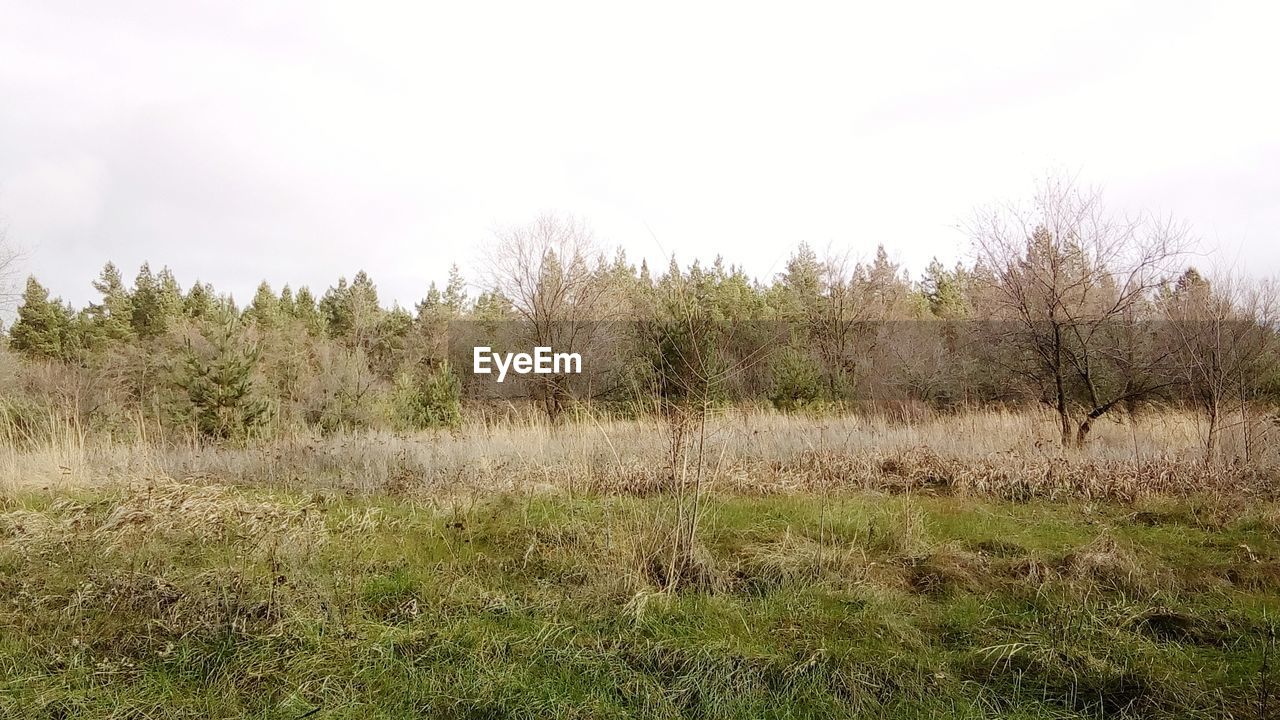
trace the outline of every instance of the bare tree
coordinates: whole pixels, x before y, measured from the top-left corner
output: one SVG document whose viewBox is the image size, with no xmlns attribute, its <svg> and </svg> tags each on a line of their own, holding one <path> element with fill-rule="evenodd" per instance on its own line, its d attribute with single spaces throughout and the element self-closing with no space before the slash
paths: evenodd
<svg viewBox="0 0 1280 720">
<path fill-rule="evenodd" d="M 18 283 L 19 263 L 22 258 L 22 253 L 7 241 L 7 235 L 4 227 L 0 225 L 0 309 L 6 309 L 20 297 L 18 290 Z"/>
<path fill-rule="evenodd" d="M 488 258 L 492 288 L 508 300 L 520 322 L 522 339 L 536 346 L 551 347 L 557 352 L 579 353 L 590 363 L 589 352 L 608 345 L 611 321 L 621 318 L 620 296 L 608 273 L 603 257 L 590 229 L 580 220 L 544 214 L 526 225 L 509 228 L 498 232 Z M 535 376 L 535 395 L 550 419 L 558 419 L 572 396 L 568 377 L 561 374 Z"/>
<path fill-rule="evenodd" d="M 898 267 L 889 260 L 884 248 L 879 247 L 875 261 L 852 263 L 848 255 L 829 253 L 820 262 L 814 257 L 811 297 L 801 298 L 798 309 L 805 324 L 805 336 L 821 366 L 827 393 L 832 399 L 847 398 L 852 392 L 852 384 L 862 372 L 879 346 L 890 321 L 903 318 L 907 284 L 899 274 Z"/>
<path fill-rule="evenodd" d="M 1178 370 L 1185 382 L 1191 399 L 1203 413 L 1207 422 L 1205 438 L 1205 463 L 1212 463 L 1216 457 L 1221 432 L 1231 426 L 1242 429 L 1244 460 L 1249 461 L 1251 452 L 1251 429 L 1249 410 L 1267 377 L 1276 370 L 1278 353 L 1276 325 L 1280 318 L 1280 302 L 1274 285 L 1249 281 L 1234 273 L 1221 273 L 1211 279 L 1204 278 L 1195 269 L 1188 269 L 1162 300 L 1162 310 L 1170 328 L 1169 339 L 1174 342 Z M 1226 416 L 1238 406 L 1240 418 L 1237 423 L 1226 424 Z"/>
<path fill-rule="evenodd" d="M 1143 329 L 1144 311 L 1186 245 L 1185 228 L 1149 215 L 1123 220 L 1106 211 L 1098 191 L 1083 191 L 1068 179 L 1051 178 L 1042 184 L 1029 208 L 1007 206 L 980 212 L 969 229 L 980 270 L 976 278 L 983 288 L 997 342 L 1011 350 L 1007 367 L 1030 382 L 1059 417 L 1062 446 L 1085 444 L 1093 422 L 1118 406 L 1132 406 L 1168 385 L 1155 369 L 1168 358 L 1152 352 Z"/>
</svg>

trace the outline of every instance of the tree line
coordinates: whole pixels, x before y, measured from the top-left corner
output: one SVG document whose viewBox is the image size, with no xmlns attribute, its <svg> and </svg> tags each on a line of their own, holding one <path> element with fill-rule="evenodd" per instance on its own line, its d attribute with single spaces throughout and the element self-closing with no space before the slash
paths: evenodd
<svg viewBox="0 0 1280 720">
<path fill-rule="evenodd" d="M 35 277 L 28 279 L 7 339 L 2 377 L 9 426 L 31 436 L 46 423 L 69 420 L 91 431 L 127 433 L 143 427 L 224 440 L 298 430 L 455 428 L 470 406 L 491 413 L 532 406 L 555 421 L 578 412 L 656 413 L 695 395 L 704 403 L 768 405 L 785 412 L 885 411 L 945 412 L 974 407 L 1040 405 L 1054 410 L 1064 445 L 1084 445 L 1095 422 L 1169 404 L 1198 409 L 1208 422 L 1207 453 L 1212 457 L 1220 431 L 1274 411 L 1280 382 L 1277 360 L 1277 294 L 1270 283 L 1204 275 L 1189 265 L 1187 229 L 1148 215 L 1125 219 L 1107 211 L 1099 194 L 1051 179 L 1027 205 L 984 209 L 968 224 L 971 258 L 950 268 L 935 260 L 913 279 L 881 247 L 865 262 L 799 245 L 778 275 L 761 281 L 722 259 L 681 265 L 674 257 L 660 272 L 603 247 L 581 220 L 548 215 L 498 233 L 470 283 L 455 265 L 443 289 L 431 284 L 413 309 L 382 305 L 374 280 L 361 271 L 316 295 L 308 287 L 274 289 L 264 281 L 244 307 L 205 282 L 183 289 L 170 271 L 143 265 L 130 282 L 109 262 L 93 284 L 99 299 L 78 310 L 54 297 Z M 583 354 L 587 372 L 573 376 L 533 376 L 499 386 L 470 372 L 469 348 L 477 344 L 516 348 L 542 346 Z"/>
</svg>

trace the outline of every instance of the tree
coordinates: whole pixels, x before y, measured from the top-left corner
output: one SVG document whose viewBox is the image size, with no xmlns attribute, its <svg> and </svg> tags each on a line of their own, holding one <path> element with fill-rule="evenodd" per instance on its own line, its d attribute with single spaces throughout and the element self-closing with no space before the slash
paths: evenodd
<svg viewBox="0 0 1280 720">
<path fill-rule="evenodd" d="M 158 304 L 162 315 L 168 320 L 182 316 L 183 302 L 182 290 L 173 273 L 168 267 L 163 267 L 157 276 L 158 286 Z"/>
<path fill-rule="evenodd" d="M 293 315 L 306 329 L 309 335 L 316 337 L 324 335 L 326 331 L 324 317 L 320 310 L 312 293 L 307 286 L 303 286 L 297 292 L 293 305 Z"/>
<path fill-rule="evenodd" d="M 619 297 L 608 277 L 593 235 L 584 222 L 545 214 L 526 225 L 509 228 L 498 233 L 489 253 L 490 278 L 493 292 L 508 300 L 518 320 L 518 333 L 528 345 L 551 347 L 557 352 L 580 353 L 586 358 L 592 350 L 600 350 L 606 346 L 611 332 L 610 321 L 620 317 Z M 574 397 L 568 377 L 559 374 L 529 376 L 534 385 L 534 395 L 550 419 L 557 419 Z"/>
<path fill-rule="evenodd" d="M 467 308 L 468 297 L 465 282 L 457 265 L 453 264 L 450 268 L 447 283 L 442 298 L 443 304 L 455 315 L 463 313 Z"/>
<path fill-rule="evenodd" d="M 10 303 L 17 299 L 16 286 L 18 267 L 22 254 L 8 242 L 4 228 L 0 226 L 0 308 L 8 308 Z"/>
<path fill-rule="evenodd" d="M 407 429 L 455 428 L 461 424 L 461 384 L 446 361 L 426 363 L 413 371 L 403 371 L 397 375 L 393 393 L 394 407 L 397 419 Z"/>
<path fill-rule="evenodd" d="M 240 348 L 225 329 L 223 335 L 215 341 L 212 357 L 204 357 L 188 344 L 186 355 L 186 373 L 181 382 L 190 400 L 195 426 L 202 435 L 216 439 L 241 439 L 266 419 L 269 407 L 265 399 L 259 397 L 254 384 L 253 375 L 258 356 L 256 348 Z"/>
<path fill-rule="evenodd" d="M 1030 382 L 1058 414 L 1062 446 L 1085 444 L 1093 422 L 1118 406 L 1139 403 L 1168 385 L 1157 372 L 1167 357 L 1144 347 L 1142 313 L 1185 245 L 1186 230 L 1170 222 L 1147 215 L 1121 220 L 1105 210 L 1099 193 L 1081 191 L 1070 181 L 1052 178 L 1042 185 L 1029 208 L 1006 207 L 980 211 L 970 228 L 974 251 L 985 272 L 980 276 L 991 311 L 993 341 L 1010 350 L 1006 367 Z"/>
<path fill-rule="evenodd" d="M 376 339 L 376 331 L 381 315 L 376 287 L 366 272 L 358 271 L 349 285 L 345 278 L 340 278 L 337 285 L 328 290 L 320 301 L 319 308 L 330 336 L 344 341 L 354 347 L 359 347 L 368 352 Z"/>
<path fill-rule="evenodd" d="M 130 319 L 133 330 L 139 338 L 147 338 L 156 337 L 164 333 L 171 319 L 179 315 L 179 306 L 180 290 L 171 272 L 166 267 L 157 275 L 153 274 L 148 263 L 143 263 L 136 278 L 131 296 L 131 308 Z"/>
<path fill-rule="evenodd" d="M 936 257 L 931 260 L 925 271 L 920 284 L 920 290 L 930 314 L 937 318 L 950 320 L 963 318 L 969 316 L 969 305 L 963 287 L 963 267 L 949 272 Z"/>
<path fill-rule="evenodd" d="M 199 319 L 204 318 L 211 314 L 216 295 L 211 285 L 197 281 L 192 286 L 182 301 L 182 314 L 191 319 Z"/>
<path fill-rule="evenodd" d="M 104 267 L 98 279 L 92 285 L 101 295 L 102 299 L 100 303 L 92 304 L 88 307 L 89 328 L 95 344 L 106 342 L 126 342 L 134 337 L 133 310 L 132 297 L 125 286 L 119 269 L 109 261 Z"/>
<path fill-rule="evenodd" d="M 268 283 L 264 279 L 259 285 L 249 306 L 245 311 L 245 317 L 263 328 L 272 328 L 277 326 L 282 318 L 282 313 L 279 300 Z"/>
<path fill-rule="evenodd" d="M 429 284 L 428 290 L 424 299 L 415 304 L 415 318 L 420 321 L 424 321 L 430 319 L 435 319 L 442 315 L 444 306 L 441 293 L 434 281 Z"/>
<path fill-rule="evenodd" d="M 70 309 L 58 300 L 50 298 L 49 293 L 34 277 L 29 277 L 16 320 L 10 331 L 11 347 L 28 357 L 49 360 L 66 359 L 69 349 L 69 333 L 71 322 Z"/>
<path fill-rule="evenodd" d="M 1159 301 L 1173 343 L 1177 372 L 1186 385 L 1190 399 L 1199 407 L 1208 422 L 1205 440 L 1205 463 L 1213 462 L 1218 450 L 1219 438 L 1229 406 L 1238 406 L 1241 416 L 1239 424 L 1244 432 L 1244 454 L 1247 462 L 1251 449 L 1248 415 L 1248 406 L 1262 391 L 1267 377 L 1276 370 L 1280 352 L 1275 331 L 1280 315 L 1280 305 L 1273 287 L 1223 273 L 1211 282 L 1193 268 L 1188 268 Z"/>
<path fill-rule="evenodd" d="M 293 318 L 296 314 L 296 307 L 292 289 L 289 284 L 285 284 L 282 288 L 278 302 L 280 313 L 284 316 Z"/>
</svg>

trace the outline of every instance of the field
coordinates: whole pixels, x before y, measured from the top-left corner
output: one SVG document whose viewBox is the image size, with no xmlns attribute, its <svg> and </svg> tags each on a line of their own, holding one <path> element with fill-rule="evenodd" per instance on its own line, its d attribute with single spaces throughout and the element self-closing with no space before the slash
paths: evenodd
<svg viewBox="0 0 1280 720">
<path fill-rule="evenodd" d="M 588 419 L 559 428 L 535 423 L 472 423 L 453 434 L 297 437 L 240 448 L 160 445 L 146 439 L 105 443 L 70 428 L 41 442 L 13 443 L 0 462 L 0 716 L 64 718 L 623 718 L 867 717 L 872 718 L 1266 718 L 1280 713 L 1274 636 L 1280 604 L 1280 482 L 1264 429 L 1251 462 L 1205 467 L 1195 418 L 1169 413 L 1101 426 L 1087 451 L 1058 451 L 1049 417 L 993 412 L 913 422 L 905 418 L 802 418 L 733 412 L 711 422 L 693 541 L 675 577 L 669 551 L 687 505 L 671 487 L 666 434 L 657 422 Z"/>
</svg>

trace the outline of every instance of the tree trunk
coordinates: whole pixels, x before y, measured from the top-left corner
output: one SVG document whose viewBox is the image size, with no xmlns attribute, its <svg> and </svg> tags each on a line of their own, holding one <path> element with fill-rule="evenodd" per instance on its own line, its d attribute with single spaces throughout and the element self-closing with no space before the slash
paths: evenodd
<svg viewBox="0 0 1280 720">
<path fill-rule="evenodd" d="M 1069 409 L 1067 403 L 1063 381 L 1060 375 L 1057 378 L 1057 387 L 1056 410 L 1060 420 L 1061 443 L 1063 448 L 1070 447 L 1072 438 L 1072 424 Z"/>
<path fill-rule="evenodd" d="M 1083 448 L 1086 444 L 1088 440 L 1088 436 L 1091 431 L 1092 417 L 1088 416 L 1079 426 L 1075 438 L 1075 448 Z"/>
<path fill-rule="evenodd" d="M 1216 452 L 1219 428 L 1219 420 L 1220 412 L 1219 403 L 1216 395 L 1207 403 L 1208 427 L 1205 448 L 1205 461 L 1206 465 L 1212 464 Z"/>
<path fill-rule="evenodd" d="M 1113 407 L 1115 402 L 1113 402 L 1094 408 L 1086 415 L 1084 420 L 1080 423 L 1075 436 L 1075 447 L 1082 448 L 1087 444 L 1088 438 L 1092 428 L 1092 422 L 1101 417 Z"/>
<path fill-rule="evenodd" d="M 1062 346 L 1061 329 L 1055 324 L 1054 329 L 1054 368 L 1056 399 L 1056 409 L 1060 419 L 1061 444 L 1064 449 L 1070 447 L 1072 439 L 1070 414 L 1067 401 L 1065 383 L 1063 375 Z"/>
</svg>

